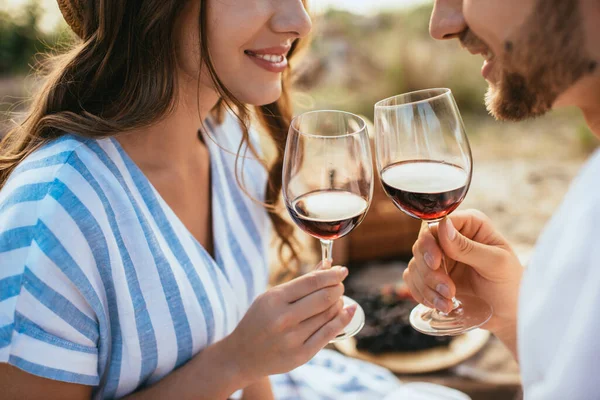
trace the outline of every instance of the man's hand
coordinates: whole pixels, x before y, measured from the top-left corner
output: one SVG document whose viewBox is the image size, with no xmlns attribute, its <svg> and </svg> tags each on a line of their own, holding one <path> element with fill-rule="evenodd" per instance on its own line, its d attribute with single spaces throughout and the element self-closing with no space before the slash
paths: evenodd
<svg viewBox="0 0 600 400">
<path fill-rule="evenodd" d="M 506 240 L 495 229 L 487 216 L 476 210 L 455 212 L 440 223 L 438 229 L 430 230 L 425 223 L 413 248 L 413 257 L 404 273 L 404 277 L 414 297 L 421 303 L 448 313 L 452 308 L 451 297 L 456 296 L 460 301 L 460 293 L 475 295 L 487 301 L 493 308 L 493 316 L 484 327 L 499 336 L 512 351 L 516 354 L 516 327 L 518 292 L 523 269 L 517 257 Z M 441 266 L 441 260 L 445 253 L 449 277 Z"/>
</svg>

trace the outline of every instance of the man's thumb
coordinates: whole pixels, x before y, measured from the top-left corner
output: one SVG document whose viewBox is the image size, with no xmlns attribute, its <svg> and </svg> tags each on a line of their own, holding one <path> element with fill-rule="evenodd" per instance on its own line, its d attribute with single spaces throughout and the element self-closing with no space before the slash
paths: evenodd
<svg viewBox="0 0 600 400">
<path fill-rule="evenodd" d="M 438 239 L 444 252 L 449 258 L 468 265 L 477 270 L 484 268 L 490 262 L 490 258 L 494 255 L 489 246 L 476 242 L 471 239 L 464 236 L 455 228 L 450 218 L 446 218 L 439 224 L 438 233 Z"/>
</svg>

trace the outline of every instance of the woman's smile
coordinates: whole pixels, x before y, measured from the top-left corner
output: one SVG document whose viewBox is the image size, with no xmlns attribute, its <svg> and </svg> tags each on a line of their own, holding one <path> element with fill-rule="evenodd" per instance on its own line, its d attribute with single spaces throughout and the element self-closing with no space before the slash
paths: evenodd
<svg viewBox="0 0 600 400">
<path fill-rule="evenodd" d="M 281 46 L 252 50 L 245 50 L 244 53 L 258 66 L 270 72 L 279 73 L 284 72 L 288 65 L 287 54 L 292 46 L 288 45 L 286 46 Z"/>
</svg>

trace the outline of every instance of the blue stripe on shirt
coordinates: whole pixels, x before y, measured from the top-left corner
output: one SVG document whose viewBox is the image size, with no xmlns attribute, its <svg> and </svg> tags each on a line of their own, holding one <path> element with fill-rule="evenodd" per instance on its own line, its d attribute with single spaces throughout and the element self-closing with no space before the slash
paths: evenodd
<svg viewBox="0 0 600 400">
<path fill-rule="evenodd" d="M 254 276 L 249 262 L 242 250 L 236 235 L 231 226 L 223 208 L 226 203 L 222 188 L 218 179 L 213 179 L 213 189 L 217 196 L 219 204 L 213 204 L 213 209 L 218 209 L 220 213 L 225 226 L 227 239 L 232 255 L 243 275 L 247 290 L 247 304 L 250 305 L 254 298 Z M 218 168 L 218 165 L 213 165 L 213 169 Z M 214 173 L 218 174 L 216 169 Z"/>
<path fill-rule="evenodd" d="M 223 320 L 225 331 L 227 333 L 229 329 L 228 322 L 228 313 L 224 298 L 223 289 L 219 281 L 219 278 L 217 274 L 217 268 L 219 268 L 206 250 L 190 233 L 191 239 L 195 245 L 201 257 L 204 262 L 208 267 L 208 271 L 215 286 L 219 301 L 219 303 L 223 311 Z M 214 327 L 213 330 L 214 333 Z"/>
<path fill-rule="evenodd" d="M 164 237 L 186 274 L 193 288 L 198 302 L 203 312 L 207 329 L 207 342 L 212 343 L 214 339 L 215 324 L 213 311 L 204 286 L 199 276 L 161 207 L 148 180 L 125 152 L 117 141 L 113 139 L 113 143 L 120 154 L 137 188 L 147 205 L 152 216 L 156 222 L 160 231 L 164 233 Z M 165 296 L 175 294 L 177 302 L 168 302 L 176 331 L 178 343 L 178 350 L 177 367 L 192 357 L 192 341 L 191 332 L 177 285 L 174 281 L 174 278 L 170 278 L 166 285 L 164 285 Z M 160 265 L 159 273 L 166 276 L 171 271 L 168 265 Z M 181 332 L 181 325 L 184 320 L 188 331 Z M 219 285 L 215 280 L 214 284 Z M 182 336 L 183 332 L 187 336 Z"/>
<path fill-rule="evenodd" d="M 42 252 L 62 271 L 72 284 L 76 286 L 82 295 L 95 313 L 100 322 L 100 326 L 106 325 L 103 306 L 97 293 L 85 274 L 66 250 L 62 243 L 46 225 L 40 219 L 35 227 L 35 233 L 34 240 Z M 106 335 L 106 332 L 100 332 L 100 336 Z"/>
<path fill-rule="evenodd" d="M 105 397 L 114 398 L 119 385 L 121 369 L 123 345 L 115 287 L 112 276 L 111 262 L 104 234 L 96 219 L 80 201 L 78 214 L 80 218 L 75 220 L 90 245 L 105 291 L 107 298 L 110 329 L 111 345 L 100 349 L 100 365 L 106 365 L 110 350 L 110 367 L 104 391 Z M 76 153 L 68 162 L 90 185 L 102 203 L 108 218 L 109 225 L 117 243 L 118 250 L 125 268 L 133 268 L 131 259 L 122 239 L 114 211 L 99 183 Z M 76 200 L 72 199 L 70 204 L 77 205 Z M 108 335 L 104 336 L 101 331 L 101 337 L 108 337 Z M 101 326 L 106 326 L 101 320 Z M 97 241 L 91 239 L 98 237 Z"/>
<path fill-rule="evenodd" d="M 0 206 L 0 214 L 1 214 L 14 205 L 26 202 L 40 201 L 46 196 L 53 182 L 43 182 L 41 183 L 27 184 L 20 186 L 10 193 L 8 197 L 4 200 Z"/>
<path fill-rule="evenodd" d="M 98 355 L 98 351 L 97 347 L 84 346 L 58 337 L 47 332 L 28 318 L 16 311 L 15 316 L 14 329 L 18 332 L 52 345 L 70 350 Z"/>
<path fill-rule="evenodd" d="M 0 233 L 0 253 L 8 252 L 22 248 L 28 247 L 31 243 L 32 238 L 34 230 L 34 226 L 25 226 L 23 227 L 13 228 Z"/>
<path fill-rule="evenodd" d="M 228 275 L 224 266 L 224 260 L 218 246 L 215 246 L 214 248 L 216 264 L 219 268 L 225 278 L 226 281 L 231 285 L 233 284 L 232 283 L 229 276 Z M 235 307 L 237 321 L 240 321 L 242 317 L 242 313 L 240 309 L 240 307 Z"/>
<path fill-rule="evenodd" d="M 0 280 L 0 302 L 17 295 L 20 293 L 21 286 L 21 282 L 22 274 L 17 274 L 19 275 L 14 275 Z"/>
<path fill-rule="evenodd" d="M 224 169 L 225 180 L 227 184 L 231 197 L 242 222 L 257 250 L 258 254 L 262 254 L 262 244 L 260 235 L 258 229 L 245 201 L 240 194 L 240 189 L 235 178 L 235 173 L 231 171 L 228 165 L 228 160 L 226 160 L 222 150 L 218 149 L 215 153 Z M 207 121 L 207 125 L 210 129 L 214 129 L 211 123 Z"/>
<path fill-rule="evenodd" d="M 48 378 L 72 383 L 76 383 L 85 385 L 94 386 L 98 385 L 99 381 L 99 377 L 75 373 L 45 366 L 31 362 L 17 356 L 11 355 L 9 359 L 9 363 L 23 370 L 32 374 Z"/>
<path fill-rule="evenodd" d="M 174 292 L 165 293 L 165 297 L 179 303 L 182 311 L 183 307 L 179 290 L 167 261 L 158 247 L 157 242 L 144 217 L 140 213 L 137 203 L 131 194 L 118 168 L 113 161 L 99 145 L 96 140 L 86 140 L 85 144 L 102 162 L 114 176 L 128 196 L 146 238 L 156 265 L 164 291 L 166 286 Z M 146 305 L 133 264 L 127 266 L 128 283 L 134 307 L 136 314 L 136 321 L 142 354 L 142 368 L 140 374 L 140 382 L 145 382 L 155 371 L 158 361 L 158 353 L 155 334 Z M 186 315 L 185 321 L 180 328 L 190 330 Z M 178 347 L 185 345 L 178 342 Z M 172 305 L 169 303 L 170 311 Z"/>
<path fill-rule="evenodd" d="M 41 168 L 54 165 L 59 165 L 55 156 L 62 154 L 59 158 L 64 158 L 64 162 L 62 164 L 66 163 L 70 155 L 75 149 L 81 145 L 74 134 L 67 134 L 54 139 L 47 143 L 41 148 L 38 150 L 39 152 L 51 154 L 38 160 L 32 160 L 28 157 L 20 163 L 17 166 L 11 174 L 7 183 L 17 176 L 21 173 L 29 170 Z M 45 163 L 40 161 L 45 160 Z"/>
<path fill-rule="evenodd" d="M 10 324 L 0 327 L 0 349 L 6 347 L 11 344 L 11 341 L 14 327 L 14 323 L 10 323 Z"/>
<path fill-rule="evenodd" d="M 94 343 L 98 342 L 99 332 L 97 323 L 81 311 L 66 298 L 47 285 L 34 274 L 29 268 L 25 267 L 23 275 L 23 287 L 37 299 L 41 303 L 51 310 L 72 327 Z"/>
<path fill-rule="evenodd" d="M 60 241 L 42 221 L 38 221 L 36 228 L 36 235 L 34 239 L 42 252 L 56 265 L 60 268 L 63 272 L 78 289 L 95 312 L 98 319 L 100 327 L 106 327 L 107 323 L 102 305 L 97 293 L 81 269 L 75 262 Z M 99 348 L 100 356 L 99 365 L 104 366 L 109 352 L 107 346 Z M 118 380 L 119 367 L 109 369 L 109 383 L 112 376 L 117 372 L 117 384 Z M 118 355 L 120 362 L 121 351 L 120 342 L 118 342 L 119 346 L 113 352 L 115 359 Z M 107 332 L 99 331 L 100 337 L 107 337 Z M 110 315 L 111 321 L 114 316 L 111 309 Z M 107 297 L 110 295 L 107 288 Z"/>
<path fill-rule="evenodd" d="M 73 150 L 67 150 L 38 160 L 30 161 L 26 161 L 18 165 L 18 166 L 13 173 L 23 173 L 27 171 L 52 166 L 65 164 L 66 162 L 73 153 Z"/>
</svg>

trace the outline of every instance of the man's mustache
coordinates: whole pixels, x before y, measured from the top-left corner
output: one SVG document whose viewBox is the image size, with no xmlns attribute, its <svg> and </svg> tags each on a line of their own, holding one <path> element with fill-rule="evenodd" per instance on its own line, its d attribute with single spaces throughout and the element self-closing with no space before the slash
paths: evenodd
<svg viewBox="0 0 600 400">
<path fill-rule="evenodd" d="M 476 35 L 468 28 L 461 33 L 459 39 L 462 46 L 468 49 L 488 48 L 488 46 Z"/>
</svg>

